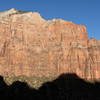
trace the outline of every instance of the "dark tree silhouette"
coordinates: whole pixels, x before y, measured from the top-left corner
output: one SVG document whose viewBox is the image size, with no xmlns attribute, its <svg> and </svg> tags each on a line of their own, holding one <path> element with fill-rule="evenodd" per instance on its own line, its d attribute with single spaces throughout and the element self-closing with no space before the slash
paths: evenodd
<svg viewBox="0 0 100 100">
<path fill-rule="evenodd" d="M 2 97 L 2 100 L 6 99 L 7 100 L 100 100 L 100 84 L 99 82 L 91 83 L 87 82 L 84 80 L 80 78 L 75 74 L 71 73 L 72 74 L 63 74 L 58 77 L 58 78 L 51 82 L 47 82 L 45 83 L 37 90 L 28 86 L 27 83 L 23 82 L 21 82 L 17 81 L 12 84 L 13 85 L 8 86 L 4 81 L 2 75 L 0 78 L 0 100 Z"/>
</svg>

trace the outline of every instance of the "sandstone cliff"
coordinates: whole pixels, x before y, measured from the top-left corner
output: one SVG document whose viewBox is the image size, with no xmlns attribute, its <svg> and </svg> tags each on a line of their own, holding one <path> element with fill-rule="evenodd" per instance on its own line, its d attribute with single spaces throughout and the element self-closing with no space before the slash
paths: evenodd
<svg viewBox="0 0 100 100">
<path fill-rule="evenodd" d="M 83 25 L 78 25 L 71 22 L 65 21 L 60 19 L 46 20 L 40 16 L 40 14 L 36 12 L 27 12 L 19 11 L 15 9 L 10 9 L 10 10 L 3 12 L 0 13 L 0 74 L 5 76 L 8 75 L 13 75 L 13 74 L 17 76 L 19 75 L 34 76 L 40 76 L 38 77 L 45 76 L 51 76 L 58 75 L 62 73 L 75 73 L 81 77 L 84 78 L 100 78 L 100 41 L 95 39 L 89 39 L 87 34 L 86 27 Z"/>
</svg>

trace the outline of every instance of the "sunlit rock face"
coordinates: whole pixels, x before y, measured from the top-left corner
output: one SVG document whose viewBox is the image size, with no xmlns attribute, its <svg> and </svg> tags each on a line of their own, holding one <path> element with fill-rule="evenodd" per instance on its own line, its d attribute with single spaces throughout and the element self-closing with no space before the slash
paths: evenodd
<svg viewBox="0 0 100 100">
<path fill-rule="evenodd" d="M 86 27 L 83 25 L 78 25 L 71 22 L 65 21 L 60 19 L 46 20 L 41 17 L 39 13 L 35 12 L 27 12 L 19 11 L 13 8 L 7 11 L 3 12 L 0 13 L 0 74 L 5 76 L 7 75 L 11 75 L 20 76 L 18 75 L 35 76 L 41 77 L 46 76 L 44 77 L 52 76 L 56 76 L 62 73 L 75 73 L 80 76 L 80 77 L 89 79 L 94 78 L 99 79 L 100 77 L 100 41 L 99 41 L 95 39 L 89 39 L 87 34 Z"/>
</svg>

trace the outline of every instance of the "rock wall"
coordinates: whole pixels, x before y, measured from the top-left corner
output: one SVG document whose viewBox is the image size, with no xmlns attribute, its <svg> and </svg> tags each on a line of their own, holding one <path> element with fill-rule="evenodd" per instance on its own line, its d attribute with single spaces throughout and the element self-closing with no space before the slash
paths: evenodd
<svg viewBox="0 0 100 100">
<path fill-rule="evenodd" d="M 86 27 L 83 25 L 78 25 L 71 22 L 65 21 L 60 19 L 46 20 L 41 17 L 39 13 L 35 12 L 22 12 L 15 9 L 13 9 L 0 13 L 0 74 L 5 76 L 8 75 L 13 75 L 17 76 L 21 75 L 32 76 L 36 76 L 40 77 L 47 76 L 53 76 L 58 75 L 62 73 L 75 73 L 80 76 L 80 77 L 89 79 L 94 78 L 99 79 L 100 77 L 100 41 L 95 39 L 89 39 L 87 34 Z"/>
</svg>

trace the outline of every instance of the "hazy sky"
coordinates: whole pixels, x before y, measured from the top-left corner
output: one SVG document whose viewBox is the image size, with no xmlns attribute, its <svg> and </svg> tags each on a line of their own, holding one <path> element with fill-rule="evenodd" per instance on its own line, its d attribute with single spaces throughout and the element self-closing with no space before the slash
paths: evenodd
<svg viewBox="0 0 100 100">
<path fill-rule="evenodd" d="M 79 24 L 83 24 L 87 26 L 87 30 L 89 34 L 89 37 L 92 38 L 94 37 L 95 38 L 100 40 L 100 0 L 0 0 L 0 11 L 4 11 L 9 9 L 11 8 L 15 8 L 19 10 L 30 11 L 35 11 L 40 12 L 42 16 L 46 19 L 60 18 L 63 19 L 74 22 L 74 23 Z"/>
</svg>

